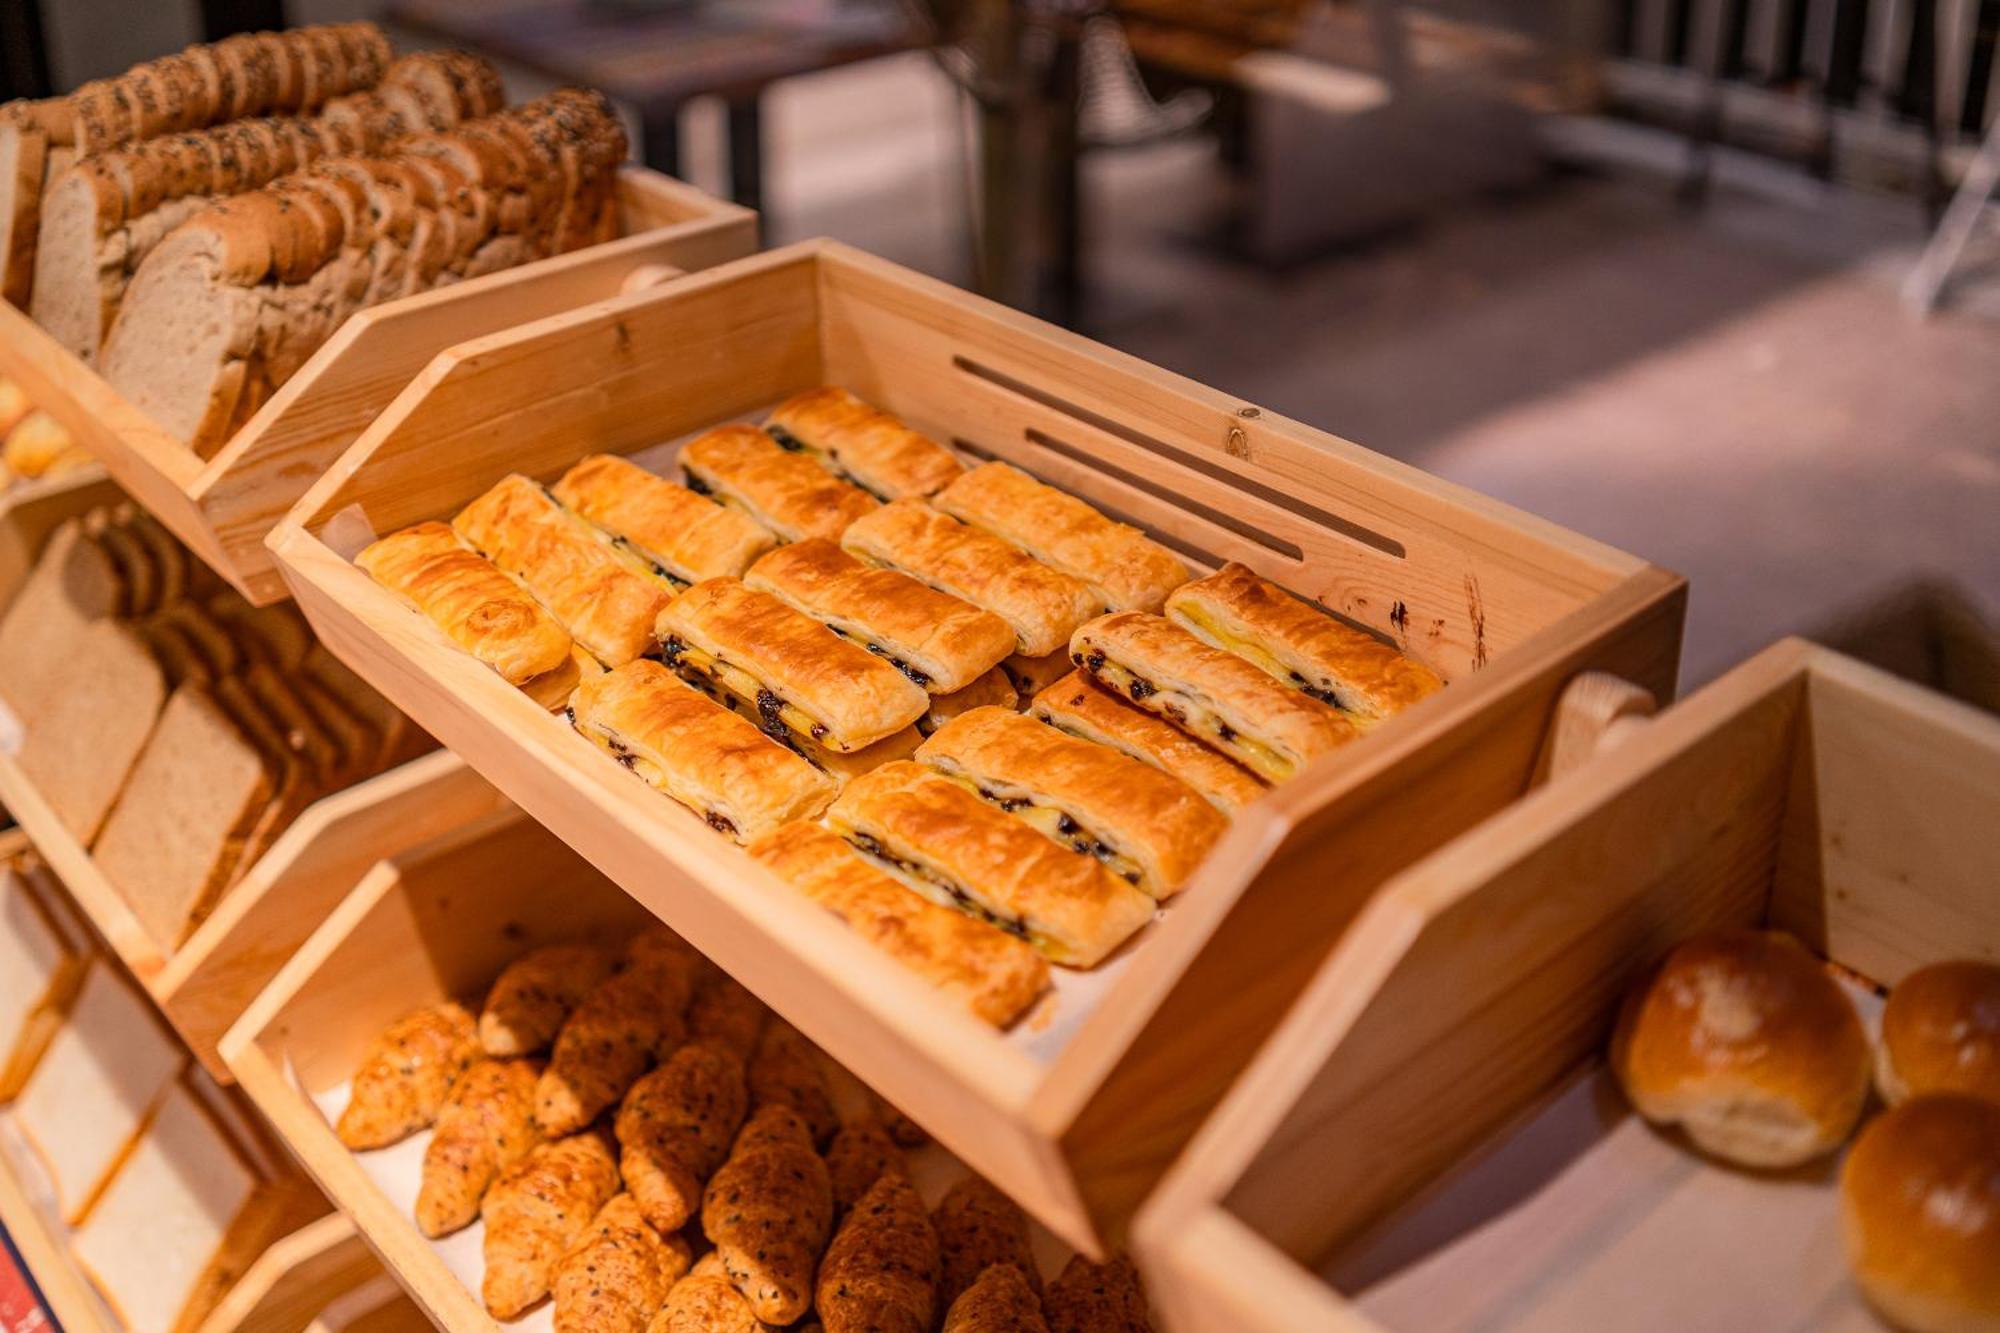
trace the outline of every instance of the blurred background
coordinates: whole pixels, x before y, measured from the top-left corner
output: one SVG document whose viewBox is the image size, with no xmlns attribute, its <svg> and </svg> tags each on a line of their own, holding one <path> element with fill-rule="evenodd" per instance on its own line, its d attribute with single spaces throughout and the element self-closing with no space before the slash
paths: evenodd
<svg viewBox="0 0 2000 1333">
<path fill-rule="evenodd" d="M 596 84 L 618 99 L 647 160 L 763 209 L 767 243 L 828 234 L 1067 324 L 1118 347 L 1680 570 L 1694 581 L 1683 684 L 1695 686 L 1783 633 L 1805 633 L 2000 708 L 2000 244 L 1993 176 L 2000 170 L 2000 0 L 473 0 L 0 0 L 1 98 L 65 88 L 194 40 L 284 24 L 376 17 L 400 44 L 468 46 L 496 60 L 523 97 L 563 81 Z"/>
</svg>

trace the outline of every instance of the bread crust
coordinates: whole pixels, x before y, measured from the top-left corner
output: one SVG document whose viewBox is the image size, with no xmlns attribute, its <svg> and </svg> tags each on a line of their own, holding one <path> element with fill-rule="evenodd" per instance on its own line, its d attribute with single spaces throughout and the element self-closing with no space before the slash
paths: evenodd
<svg viewBox="0 0 2000 1333">
<path fill-rule="evenodd" d="M 964 467 L 947 448 L 840 387 L 828 385 L 793 396 L 774 410 L 766 420 L 766 429 L 782 443 L 793 441 L 836 475 L 848 479 L 882 500 L 931 496 L 964 472 Z"/>
<path fill-rule="evenodd" d="M 784 450 L 756 427 L 734 424 L 711 430 L 684 446 L 678 459 L 693 488 L 738 506 L 785 543 L 815 536 L 836 539 L 854 522 L 879 508 L 877 501 L 861 489 L 839 479 L 802 456 Z"/>
<path fill-rule="evenodd" d="M 1891 990 L 1881 1020 L 1881 1037 L 1877 1052 L 1877 1085 L 1885 1100 L 1895 1105 L 1912 1096 L 1936 1092 L 1963 1092 L 2000 1102 L 2000 966 L 1970 959 L 1934 964 L 1909 974 Z"/>
<path fill-rule="evenodd" d="M 1074 671 L 1035 695 L 1029 707 L 1030 715 L 1076 737 L 1121 751 L 1181 779 L 1229 816 L 1267 791 L 1265 784 L 1248 770 L 1215 752 L 1164 720 L 1097 686 L 1083 671 Z"/>
<path fill-rule="evenodd" d="M 569 655 L 572 635 L 518 583 L 464 544 L 447 524 L 431 522 L 413 526 L 373 543 L 356 556 L 355 563 L 442 629 L 455 643 L 517 686 L 561 666 Z"/>
<path fill-rule="evenodd" d="M 955 718 L 975 708 L 990 706 L 1017 709 L 1022 698 L 1003 668 L 995 667 L 980 676 L 964 688 L 948 695 L 933 696 L 930 709 L 916 726 L 925 735 L 932 734 Z"/>
<path fill-rule="evenodd" d="M 716 504 L 617 455 L 597 454 L 585 457 L 569 469 L 553 488 L 556 498 L 570 510 L 623 539 L 681 584 L 693 584 L 709 578 L 741 575 L 759 555 L 775 546 L 775 538 L 741 512 Z"/>
</svg>

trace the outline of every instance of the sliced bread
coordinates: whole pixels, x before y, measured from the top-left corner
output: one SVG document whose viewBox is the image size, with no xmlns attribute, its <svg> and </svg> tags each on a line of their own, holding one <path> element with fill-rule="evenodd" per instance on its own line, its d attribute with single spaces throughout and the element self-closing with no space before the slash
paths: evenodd
<svg viewBox="0 0 2000 1333">
<path fill-rule="evenodd" d="M 77 667 L 79 637 L 92 622 L 121 613 L 126 592 L 112 556 L 87 535 L 81 516 L 60 524 L 45 544 L 35 566 L 0 620 L 0 696 L 23 722 L 44 711 Z"/>
<path fill-rule="evenodd" d="M 104 619 L 88 626 L 75 640 L 74 655 L 64 661 L 67 678 L 46 708 L 24 717 L 25 737 L 18 762 L 68 831 L 87 847 L 95 838 L 146 743 L 165 701 L 165 675 L 143 638 L 124 624 Z"/>
<path fill-rule="evenodd" d="M 87 943 L 70 938 L 28 877 L 12 866 L 0 870 L 0 1105 L 13 1100 L 63 1022 L 83 975 L 89 957 Z"/>
</svg>

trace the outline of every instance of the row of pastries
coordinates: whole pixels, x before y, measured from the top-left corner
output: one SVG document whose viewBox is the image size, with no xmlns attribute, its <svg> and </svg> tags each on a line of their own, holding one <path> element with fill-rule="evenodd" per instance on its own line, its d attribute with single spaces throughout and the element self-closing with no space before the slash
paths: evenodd
<svg viewBox="0 0 2000 1333">
<path fill-rule="evenodd" d="M 724 425 L 689 441 L 677 455 L 685 486 L 614 455 L 589 455 L 549 486 L 509 475 L 445 522 L 421 523 L 370 544 L 356 562 L 464 649 L 569 721 L 590 742 L 993 1023 L 1006 1026 L 1048 985 L 1048 964 L 1090 969 L 1109 957 L 1185 886 L 1242 805 L 1443 684 L 1431 670 L 1234 562 L 1200 579 L 1164 544 L 1002 461 L 967 467 L 950 449 L 831 385 L 789 399 L 762 426 Z"/>
</svg>

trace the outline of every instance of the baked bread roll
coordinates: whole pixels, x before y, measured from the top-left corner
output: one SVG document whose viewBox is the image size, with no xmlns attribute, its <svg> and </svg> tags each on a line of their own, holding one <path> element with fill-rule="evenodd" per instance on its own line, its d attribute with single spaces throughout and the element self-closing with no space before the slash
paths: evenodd
<svg viewBox="0 0 2000 1333">
<path fill-rule="evenodd" d="M 1784 1168 L 1805 1162 L 1836 1149 L 1850 1134 L 1868 1094 L 1871 1062 L 1868 1041 L 1853 1005 L 1817 959 L 1792 937 L 1776 931 L 1724 929 L 1697 936 L 1678 944 L 1626 998 L 1611 1042 L 1611 1067 L 1633 1107 L 1654 1124 L 1680 1126 L 1697 1147 L 1722 1160 L 1754 1168 Z"/>
<path fill-rule="evenodd" d="M 1135 1265 L 1127 1256 L 1118 1255 L 1102 1265 L 1091 1263 L 1080 1255 L 1073 1257 L 1044 1294 L 1044 1310 L 1050 1333 L 1151 1333 L 1152 1327 L 1147 1298 Z"/>
<path fill-rule="evenodd" d="M 2000 1102 L 2000 966 L 1969 960 L 1938 963 L 1910 974 L 1892 989 L 1883 1013 L 1876 1069 L 1877 1088 L 1892 1106 L 1914 1095 L 1936 1092 L 1963 1092 Z"/>
<path fill-rule="evenodd" d="M 620 1173 L 603 1132 L 594 1130 L 539 1145 L 493 1186 L 482 1203 L 484 1275 L 481 1295 L 488 1311 L 500 1320 L 512 1320 L 549 1294 L 560 1259 L 587 1236 L 601 1209 L 617 1194 Z"/>
<path fill-rule="evenodd" d="M 555 1333 L 645 1333 L 652 1316 L 663 1306 L 673 1285 L 691 1268 L 692 1252 L 687 1239 L 678 1233 L 662 1236 L 645 1221 L 630 1193 L 618 1194 L 600 1210 L 585 1238 L 558 1263 L 553 1284 Z"/>
<path fill-rule="evenodd" d="M 2000 1328 L 2000 1104 L 1959 1093 L 1917 1095 L 1868 1124 L 1847 1156 L 1840 1177 L 1842 1232 L 1849 1265 L 1868 1300 L 1897 1326 L 1915 1333 L 1992 1333 Z"/>
<path fill-rule="evenodd" d="M 572 1011 L 613 972 L 617 960 L 609 951 L 586 944 L 558 945 L 533 949 L 506 966 L 490 990 L 479 1019 L 479 1037 L 486 1054 L 499 1057 L 527 1055 L 546 1049 L 554 1040 Z"/>
<path fill-rule="evenodd" d="M 885 1172 L 843 1220 L 820 1266 L 817 1282 L 817 1313 L 827 1333 L 927 1333 L 934 1325 L 937 1308 L 936 1285 L 940 1269 L 939 1240 L 919 1193 L 900 1173 Z"/>
<path fill-rule="evenodd" d="M 1049 1333 L 1036 1288 L 1015 1264 L 997 1263 L 987 1268 L 949 1306 L 941 1333 Z"/>
<path fill-rule="evenodd" d="M 1035 1262 L 1027 1217 L 1011 1198 L 981 1176 L 969 1175 L 952 1185 L 933 1212 L 933 1224 L 939 1237 L 941 1264 L 938 1301 L 948 1307 L 994 1266 L 1015 1268 L 1026 1280 L 1034 1295 L 1039 1297 L 1043 1284 Z"/>
<path fill-rule="evenodd" d="M 706 1186 L 702 1207 L 702 1226 L 728 1274 L 760 1320 L 785 1326 L 801 1318 L 812 1305 L 814 1271 L 832 1228 L 833 1207 L 829 1177 L 805 1123 L 787 1107 L 773 1103 L 759 1108 L 743 1126 L 727 1159 Z"/>
<path fill-rule="evenodd" d="M 489 1187 L 501 1175 L 512 1168 L 540 1141 L 534 1119 L 534 1098 L 540 1067 L 535 1061 L 480 1059 L 457 1078 L 437 1115 L 432 1139 L 426 1146 L 414 1214 L 419 1228 L 426 1237 L 438 1238 L 471 1224 Z"/>
<path fill-rule="evenodd" d="M 908 1176 L 908 1166 L 898 1146 L 878 1116 L 864 1111 L 843 1123 L 825 1154 L 836 1217 L 842 1216 L 861 1199 L 884 1173 L 891 1172 Z"/>
<path fill-rule="evenodd" d="M 449 1001 L 416 1011 L 391 1024 L 373 1043 L 352 1080 L 350 1098 L 337 1123 L 337 1133 L 344 1146 L 359 1150 L 386 1147 L 433 1123 L 454 1083 L 479 1056 L 475 1018 L 461 1006 Z"/>
</svg>

